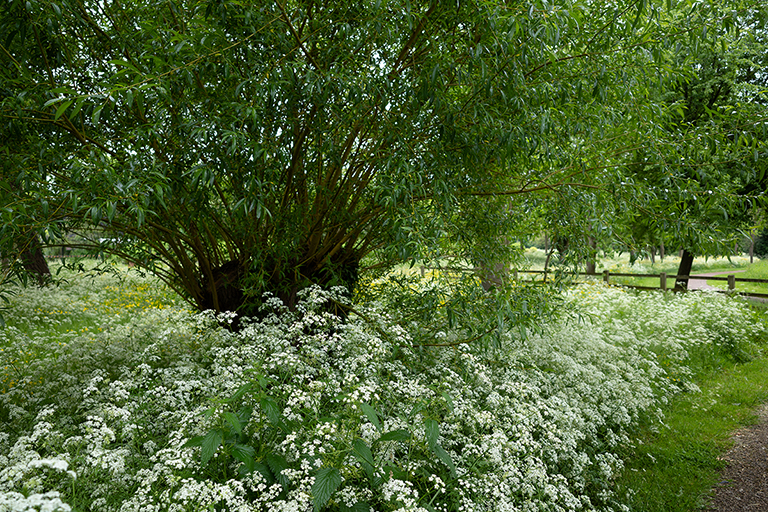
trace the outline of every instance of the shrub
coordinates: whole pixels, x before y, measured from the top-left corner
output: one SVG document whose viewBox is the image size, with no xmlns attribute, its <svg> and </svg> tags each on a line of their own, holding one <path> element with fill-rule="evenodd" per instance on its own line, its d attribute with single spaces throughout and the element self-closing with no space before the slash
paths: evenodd
<svg viewBox="0 0 768 512">
<path fill-rule="evenodd" d="M 565 316 L 526 338 L 506 332 L 497 348 L 471 345 L 427 347 L 415 345 L 412 329 L 422 341 L 424 328 L 398 324 L 375 302 L 354 306 L 362 315 L 343 322 L 328 313 L 327 301 L 347 301 L 338 291 L 304 290 L 297 312 L 289 312 L 274 298 L 265 301 L 264 320 L 249 322 L 236 334 L 219 326 L 232 317 L 190 313 L 178 307 L 137 309 L 130 318 L 106 322 L 101 332 L 55 330 L 42 318 L 2 331 L 3 366 L 20 353 L 39 350 L 41 355 L 25 362 L 12 386 L 6 383 L 0 402 L 0 496 L 50 496 L 81 510 L 199 510 L 336 511 L 625 510 L 611 491 L 613 476 L 623 465 L 617 454 L 639 423 L 660 420 L 660 405 L 680 390 L 696 390 L 690 379 L 693 356 L 728 340 L 754 340 L 764 332 L 743 305 L 729 298 L 704 295 L 634 294 L 600 285 L 583 285 L 565 293 L 565 300 L 578 315 Z M 51 300 L 43 289 L 23 292 L 14 307 L 34 308 Z M 459 332 L 445 330 L 433 333 L 434 340 L 449 342 L 459 339 Z M 94 284 L 85 294 L 101 294 Z"/>
</svg>

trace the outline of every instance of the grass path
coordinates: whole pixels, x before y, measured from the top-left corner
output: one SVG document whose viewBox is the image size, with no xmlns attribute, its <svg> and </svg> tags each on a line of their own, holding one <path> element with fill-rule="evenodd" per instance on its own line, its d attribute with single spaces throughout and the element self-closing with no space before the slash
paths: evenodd
<svg viewBox="0 0 768 512">
<path fill-rule="evenodd" d="M 667 407 L 665 424 L 661 428 L 643 431 L 616 486 L 620 491 L 632 495 L 630 501 L 633 511 L 652 512 L 689 512 L 703 509 L 709 504 L 714 487 L 720 480 L 720 473 L 725 464 L 721 457 L 732 445 L 732 433 L 738 429 L 756 423 L 758 409 L 768 398 L 768 358 L 761 357 L 744 364 L 726 363 L 702 376 L 698 382 L 701 392 L 681 395 Z"/>
</svg>

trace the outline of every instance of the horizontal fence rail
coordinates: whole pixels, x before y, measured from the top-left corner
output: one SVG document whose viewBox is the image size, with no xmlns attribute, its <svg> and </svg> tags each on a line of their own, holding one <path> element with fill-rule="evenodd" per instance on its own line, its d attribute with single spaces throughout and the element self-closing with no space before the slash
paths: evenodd
<svg viewBox="0 0 768 512">
<path fill-rule="evenodd" d="M 736 282 L 747 283 L 768 284 L 768 280 L 764 279 L 742 278 L 737 278 L 735 274 L 723 276 L 679 275 L 662 273 L 656 274 L 613 273 L 609 271 L 605 271 L 601 273 L 580 273 L 571 275 L 583 276 L 602 277 L 605 284 L 611 284 L 610 277 L 653 278 L 658 278 L 660 282 L 659 287 L 654 287 L 631 285 L 627 285 L 620 283 L 615 284 L 641 290 L 664 290 L 679 291 L 679 289 L 668 287 L 668 280 L 688 280 L 711 281 L 728 281 L 728 290 L 718 289 L 710 290 L 716 292 L 742 295 L 750 297 L 768 298 L 768 294 L 748 292 L 736 292 Z M 537 274 L 551 274 L 555 273 L 551 271 L 535 270 L 515 270 L 513 275 L 517 278 L 518 273 Z"/>
</svg>

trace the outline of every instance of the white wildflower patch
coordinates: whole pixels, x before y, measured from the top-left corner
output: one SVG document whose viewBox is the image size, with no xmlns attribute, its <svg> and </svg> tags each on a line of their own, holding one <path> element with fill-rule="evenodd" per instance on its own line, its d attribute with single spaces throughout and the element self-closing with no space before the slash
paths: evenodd
<svg viewBox="0 0 768 512">
<path fill-rule="evenodd" d="M 114 280 L 63 289 L 55 301 L 50 290 L 24 290 L 12 308 L 37 314 L 0 332 L 0 359 L 7 364 L 26 354 L 22 372 L 3 383 L 0 395 L 0 510 L 186 511 L 201 510 L 304 512 L 309 510 L 446 511 L 622 510 L 610 483 L 623 464 L 617 454 L 640 423 L 660 420 L 660 405 L 679 391 L 693 389 L 688 364 L 691 358 L 714 349 L 738 357 L 747 342 L 765 336 L 764 328 L 739 301 L 708 294 L 635 294 L 614 288 L 586 284 L 565 293 L 565 300 L 577 315 L 550 323 L 540 333 L 523 340 L 508 332 L 497 346 L 413 347 L 414 331 L 422 338 L 425 326 L 400 326 L 374 305 L 355 305 L 362 314 L 343 321 L 327 312 L 327 301 L 345 302 L 340 291 L 306 290 L 297 311 L 288 311 L 274 297 L 265 302 L 263 321 L 243 320 L 239 333 L 220 327 L 234 321 L 234 315 L 192 314 L 177 305 L 130 310 L 94 306 L 93 299 L 112 301 L 105 292 Z M 58 302 L 71 315 L 84 308 L 89 325 L 66 320 L 68 315 L 53 312 Z M 442 326 L 432 339 L 461 340 L 461 334 Z M 144 287 L 144 281 L 133 277 L 132 286 Z"/>
</svg>

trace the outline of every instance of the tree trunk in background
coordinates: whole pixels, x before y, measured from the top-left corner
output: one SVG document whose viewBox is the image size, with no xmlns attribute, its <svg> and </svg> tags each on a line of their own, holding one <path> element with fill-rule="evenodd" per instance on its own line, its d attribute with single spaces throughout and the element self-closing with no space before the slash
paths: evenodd
<svg viewBox="0 0 768 512">
<path fill-rule="evenodd" d="M 36 279 L 39 286 L 44 286 L 51 275 L 47 262 L 44 257 L 40 241 L 36 233 L 29 233 L 19 242 L 19 258 L 25 271 L 32 275 Z"/>
<path fill-rule="evenodd" d="M 479 268 L 481 280 L 481 284 L 484 290 L 488 291 L 496 287 L 503 287 L 508 280 L 509 276 L 509 265 L 505 265 L 504 263 L 495 263 L 492 267 L 486 264 L 482 263 Z"/>
<path fill-rule="evenodd" d="M 589 237 L 588 245 L 591 250 L 591 254 L 588 255 L 586 263 L 586 274 L 594 274 L 596 271 L 596 258 L 597 250 L 596 239 L 593 237 Z"/>
<path fill-rule="evenodd" d="M 677 273 L 678 276 L 690 276 L 694 257 L 695 256 L 686 249 L 682 251 L 680 263 Z M 677 278 L 675 284 L 675 290 L 687 290 L 688 284 L 688 279 L 683 279 Z"/>
<path fill-rule="evenodd" d="M 665 255 L 665 249 L 664 244 L 662 241 L 660 244 L 659 251 L 660 261 L 663 263 Z"/>
</svg>

